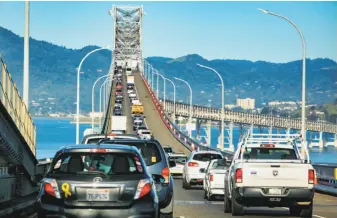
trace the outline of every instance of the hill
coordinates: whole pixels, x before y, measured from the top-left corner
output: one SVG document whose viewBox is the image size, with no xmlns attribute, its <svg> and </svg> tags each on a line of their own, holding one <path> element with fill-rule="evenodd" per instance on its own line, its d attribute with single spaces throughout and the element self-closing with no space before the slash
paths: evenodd
<svg viewBox="0 0 337 218">
<path fill-rule="evenodd" d="M 250 97 L 256 99 L 257 104 L 271 100 L 301 100 L 301 82 L 302 64 L 300 60 L 282 64 L 260 61 L 254 62 L 246 60 L 207 60 L 195 53 L 178 58 L 150 57 L 146 59 L 165 76 L 171 79 L 175 76 L 186 80 L 193 86 L 193 103 L 206 105 L 211 99 L 213 106 L 220 107 L 220 82 L 217 76 L 211 71 L 197 67 L 196 62 L 215 68 L 223 77 L 226 91 L 225 104 L 234 103 L 236 96 L 241 98 Z M 30 110 L 34 113 L 41 112 L 42 114 L 58 112 L 75 113 L 77 67 L 81 59 L 90 51 L 98 46 L 87 46 L 81 49 L 71 49 L 30 38 L 30 97 L 35 103 L 30 105 Z M 328 59 L 307 59 L 307 101 L 320 104 L 331 102 L 336 98 L 337 92 L 336 75 L 337 63 Z M 106 74 L 109 68 L 111 59 L 111 51 L 104 50 L 94 54 L 87 58 L 82 67 L 81 84 L 81 110 L 87 112 L 91 110 L 91 89 L 94 82 L 98 77 Z M 23 38 L 6 29 L 0 27 L 0 52 L 20 91 L 22 90 L 23 64 Z M 177 88 L 177 100 L 188 102 L 189 89 L 179 81 L 175 81 Z M 173 99 L 173 89 L 168 82 L 167 87 L 167 97 Z M 96 104 L 98 107 L 98 98 L 99 84 L 96 90 Z M 164 88 L 160 79 L 160 89 Z M 48 98 L 56 98 L 48 100 Z"/>
</svg>

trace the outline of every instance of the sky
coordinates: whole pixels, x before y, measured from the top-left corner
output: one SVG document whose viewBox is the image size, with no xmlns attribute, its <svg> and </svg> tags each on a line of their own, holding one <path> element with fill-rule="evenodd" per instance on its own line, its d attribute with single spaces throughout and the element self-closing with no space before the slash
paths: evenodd
<svg viewBox="0 0 337 218">
<path fill-rule="evenodd" d="M 198 54 L 207 59 L 244 59 L 254 61 L 260 60 L 281 63 L 302 59 L 302 46 L 300 38 L 295 28 L 289 23 L 283 19 L 262 13 L 256 8 L 263 8 L 290 18 L 299 26 L 306 40 L 308 58 L 329 58 L 337 61 L 337 2 L 30 2 L 30 34 L 33 38 L 50 42 L 70 48 L 81 48 L 88 45 L 104 46 L 113 44 L 113 26 L 112 17 L 107 13 L 113 4 L 118 5 L 132 4 L 137 5 L 143 5 L 146 15 L 143 19 L 143 53 L 145 57 L 152 56 L 159 56 L 175 58 L 190 54 Z M 0 2 L 0 26 L 9 29 L 22 37 L 24 31 L 24 2 Z"/>
</svg>

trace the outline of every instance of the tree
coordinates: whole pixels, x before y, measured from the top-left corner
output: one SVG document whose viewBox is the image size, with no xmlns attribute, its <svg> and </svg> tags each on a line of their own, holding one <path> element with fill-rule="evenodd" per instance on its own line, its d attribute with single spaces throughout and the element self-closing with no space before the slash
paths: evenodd
<svg viewBox="0 0 337 218">
<path fill-rule="evenodd" d="M 263 107 L 260 113 L 261 114 L 266 115 L 270 113 L 270 108 L 268 107 Z"/>
</svg>

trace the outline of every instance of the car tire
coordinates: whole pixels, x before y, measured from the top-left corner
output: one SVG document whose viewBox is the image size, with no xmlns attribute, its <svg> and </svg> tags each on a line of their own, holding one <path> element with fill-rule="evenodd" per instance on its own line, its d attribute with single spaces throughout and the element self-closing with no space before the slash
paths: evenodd
<svg viewBox="0 0 337 218">
<path fill-rule="evenodd" d="M 224 193 L 224 213 L 231 213 L 231 204 L 230 200 L 228 196 L 228 189 L 227 189 L 225 184 Z"/>
<path fill-rule="evenodd" d="M 311 204 L 307 207 L 302 208 L 301 211 L 300 217 L 312 217 L 313 207 L 313 203 L 311 200 Z"/>
<path fill-rule="evenodd" d="M 183 178 L 183 184 L 182 185 L 183 189 L 190 189 L 191 185 L 188 183 L 187 182 L 185 178 Z"/>
<path fill-rule="evenodd" d="M 159 217 L 168 218 L 173 218 L 174 202 L 174 197 L 172 196 L 170 203 L 167 207 L 160 209 L 159 213 Z"/>
<path fill-rule="evenodd" d="M 46 218 L 46 215 L 44 213 L 40 212 L 38 212 L 37 215 L 38 218 Z"/>
<path fill-rule="evenodd" d="M 204 192 L 204 199 L 207 199 L 207 193 L 205 189 Z"/>
<path fill-rule="evenodd" d="M 239 204 L 236 200 L 233 194 L 233 189 L 232 191 L 231 206 L 232 217 L 233 216 L 239 216 L 243 215 L 243 205 Z"/>
<path fill-rule="evenodd" d="M 211 195 L 209 190 L 207 190 L 207 199 L 208 201 L 212 201 L 213 200 L 213 196 Z"/>
<path fill-rule="evenodd" d="M 292 206 L 289 208 L 289 212 L 291 216 L 300 216 L 301 212 L 301 208 L 298 206 Z"/>
</svg>

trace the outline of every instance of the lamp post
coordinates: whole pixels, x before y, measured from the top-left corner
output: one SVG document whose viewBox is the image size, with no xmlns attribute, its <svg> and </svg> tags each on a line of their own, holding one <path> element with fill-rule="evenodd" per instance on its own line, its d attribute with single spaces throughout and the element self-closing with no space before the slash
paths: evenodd
<svg viewBox="0 0 337 218">
<path fill-rule="evenodd" d="M 193 111 L 192 106 L 192 89 L 188 82 L 182 79 L 175 77 L 174 78 L 174 79 L 179 80 L 183 82 L 189 87 L 190 91 L 190 107 L 189 120 L 190 125 L 192 122 L 192 115 Z M 192 132 L 190 127 L 189 130 L 189 137 L 192 138 Z"/>
<path fill-rule="evenodd" d="M 220 146 L 223 150 L 224 146 L 224 106 L 225 108 L 224 101 L 224 83 L 222 77 L 215 69 L 205 66 L 198 64 L 197 64 L 198 66 L 203 68 L 208 69 L 216 73 L 219 78 L 221 82 L 222 90 L 221 88 L 222 96 L 222 100 L 221 98 L 222 103 L 221 114 L 221 128 L 220 133 L 221 131 L 220 140 Z"/>
<path fill-rule="evenodd" d="M 92 87 L 92 114 L 93 114 L 95 110 L 94 109 L 94 101 L 95 103 L 94 98 L 94 90 L 97 83 L 97 82 L 103 78 L 110 76 L 112 76 L 111 74 L 107 74 L 107 75 L 102 76 L 97 79 L 94 83 Z M 94 127 L 94 116 L 92 116 L 92 130 Z"/>
<path fill-rule="evenodd" d="M 160 77 L 161 75 L 162 80 L 163 78 L 164 86 L 164 111 L 166 107 L 166 86 L 165 77 L 157 71 L 157 72 L 154 73 L 157 74 L 157 79 L 159 75 Z M 159 96 L 158 97 L 159 99 Z"/>
<path fill-rule="evenodd" d="M 23 85 L 23 100 L 26 105 L 28 111 L 29 105 L 29 39 L 30 19 L 30 5 L 29 1 L 25 1 L 25 19 L 24 46 L 24 66 Z"/>
<path fill-rule="evenodd" d="M 171 82 L 172 86 L 173 84 L 173 93 L 174 97 L 173 95 L 174 110 L 173 114 L 174 116 L 174 124 L 175 122 L 175 115 L 176 109 L 175 105 L 176 101 L 176 89 L 175 85 L 173 81 L 167 78 L 164 78 L 168 81 Z"/>
<path fill-rule="evenodd" d="M 84 61 L 87 57 L 93 53 L 94 53 L 101 50 L 108 49 L 110 48 L 107 46 L 105 47 L 104 47 L 93 50 L 85 55 L 82 59 L 77 70 L 77 102 L 76 100 L 77 107 L 77 111 L 76 118 L 77 116 L 76 127 L 76 144 L 79 144 L 79 123 L 80 103 L 80 73 L 81 67 Z"/>
<path fill-rule="evenodd" d="M 259 10 L 266 14 L 272 15 L 283 19 L 287 21 L 296 29 L 300 36 L 302 43 L 302 107 L 301 126 L 302 144 L 301 151 L 301 152 L 304 156 L 305 151 L 304 147 L 306 144 L 305 145 L 306 139 L 306 134 L 305 130 L 306 126 L 305 119 L 305 113 L 306 93 L 306 46 L 304 37 L 298 26 L 292 21 L 288 18 L 278 14 L 262 9 L 257 9 Z"/>
</svg>

